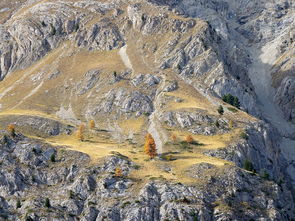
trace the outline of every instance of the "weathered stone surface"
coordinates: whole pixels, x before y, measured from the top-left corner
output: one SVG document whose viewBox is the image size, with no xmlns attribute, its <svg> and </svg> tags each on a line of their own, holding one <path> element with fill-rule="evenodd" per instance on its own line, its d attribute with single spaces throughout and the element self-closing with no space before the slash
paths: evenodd
<svg viewBox="0 0 295 221">
<path fill-rule="evenodd" d="M 59 150 L 25 137 L 17 136 L 14 140 L 8 138 L 5 144 L 1 144 L 0 155 L 2 161 L 0 189 L 0 196 L 1 213 L 12 219 L 18 218 L 18 214 L 12 212 L 16 205 L 15 197 L 22 199 L 19 211 L 34 219 L 50 216 L 54 214 L 57 219 L 64 219 L 70 216 L 75 219 L 90 220 L 106 217 L 112 220 L 154 220 L 175 219 L 193 220 L 197 218 L 203 220 L 217 220 L 221 218 L 239 219 L 243 218 L 254 219 L 289 220 L 294 209 L 290 204 L 291 196 L 283 185 L 279 186 L 271 181 L 266 181 L 257 176 L 246 172 L 238 168 L 229 166 L 220 170 L 209 164 L 201 163 L 190 168 L 189 174 L 207 183 L 203 185 L 191 186 L 160 181 L 149 182 L 134 195 L 132 191 L 134 181 L 128 179 L 128 174 L 133 168 L 133 163 L 126 157 L 116 154 L 105 159 L 100 166 L 84 167 L 89 158 L 81 153 L 67 151 L 67 158 L 63 159 Z M 115 167 L 121 167 L 126 178 L 113 177 Z M 57 155 L 57 162 L 51 162 L 43 156 L 52 151 Z M 42 210 L 46 196 L 50 198 L 51 206 L 50 210 Z M 39 165 L 32 165 L 31 161 L 38 158 L 43 163 Z M 26 197 L 34 195 L 34 202 Z M 36 191 L 34 187 L 41 188 L 45 191 Z M 48 192 L 53 185 L 54 191 Z M 286 212 L 280 210 L 285 207 Z M 30 207 L 30 212 L 25 210 Z M 121 199 L 115 201 L 111 199 Z"/>
</svg>

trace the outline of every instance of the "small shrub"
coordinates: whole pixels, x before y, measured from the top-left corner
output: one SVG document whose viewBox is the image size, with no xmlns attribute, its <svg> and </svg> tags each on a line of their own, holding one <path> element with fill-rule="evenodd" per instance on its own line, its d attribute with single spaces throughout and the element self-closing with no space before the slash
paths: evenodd
<svg viewBox="0 0 295 221">
<path fill-rule="evenodd" d="M 231 119 L 229 122 L 229 128 L 233 128 L 234 127 L 234 123 Z"/>
<path fill-rule="evenodd" d="M 55 154 L 52 154 L 50 157 L 50 161 L 52 162 L 56 162 L 56 159 Z"/>
<path fill-rule="evenodd" d="M 269 180 L 269 173 L 265 170 L 264 169 L 261 175 L 262 178 L 268 180 Z"/>
<path fill-rule="evenodd" d="M 6 144 L 10 141 L 9 140 L 7 135 L 3 135 L 2 144 Z"/>
<path fill-rule="evenodd" d="M 75 26 L 75 31 L 78 31 L 80 27 L 79 28 L 79 23 L 76 23 Z"/>
<path fill-rule="evenodd" d="M 165 155 L 164 154 L 163 159 L 167 161 L 172 161 L 173 159 L 172 155 Z"/>
<path fill-rule="evenodd" d="M 126 202 L 124 202 L 122 206 L 122 208 L 124 208 L 132 203 L 128 201 Z"/>
<path fill-rule="evenodd" d="M 19 199 L 18 198 L 16 205 L 17 210 L 19 208 L 21 208 L 21 203 Z"/>
<path fill-rule="evenodd" d="M 249 137 L 248 136 L 245 132 L 243 132 L 240 134 L 240 138 L 247 140 L 248 140 Z"/>
<path fill-rule="evenodd" d="M 230 94 L 225 94 L 227 95 L 223 95 L 222 100 L 227 103 L 232 105 L 233 106 L 234 106 L 239 109 L 240 107 L 240 103 L 238 97 L 234 96 Z"/>
<path fill-rule="evenodd" d="M 224 110 L 222 105 L 220 105 L 217 110 L 220 115 L 223 115 L 224 114 Z"/>
<path fill-rule="evenodd" d="M 134 165 L 133 168 L 136 170 L 138 170 L 142 167 L 138 165 Z"/>
<path fill-rule="evenodd" d="M 205 145 L 199 142 L 194 140 L 194 141 L 190 143 L 190 144 L 198 146 L 202 146 Z"/>
<path fill-rule="evenodd" d="M 218 121 L 215 121 L 215 125 L 218 129 L 220 126 L 220 125 Z"/>
<path fill-rule="evenodd" d="M 247 159 L 244 161 L 244 166 L 243 166 L 245 170 L 252 172 L 255 172 L 252 162 Z"/>
<path fill-rule="evenodd" d="M 74 199 L 75 197 L 75 193 L 71 190 L 69 190 L 68 195 L 70 199 Z"/>
<path fill-rule="evenodd" d="M 45 27 L 47 26 L 44 20 L 43 22 L 42 20 L 41 24 L 44 28 Z"/>
<path fill-rule="evenodd" d="M 31 178 L 32 178 L 32 182 L 35 183 L 36 182 L 36 178 L 35 175 L 32 175 Z"/>
<path fill-rule="evenodd" d="M 185 150 L 192 149 L 190 145 L 185 141 L 183 141 L 179 143 L 180 148 Z"/>
<path fill-rule="evenodd" d="M 43 205 L 47 208 L 50 208 L 51 206 L 49 198 L 46 198 L 45 200 L 45 204 Z"/>
<path fill-rule="evenodd" d="M 51 23 L 50 27 L 51 25 L 51 34 L 53 37 L 56 33 L 56 29 Z"/>
</svg>

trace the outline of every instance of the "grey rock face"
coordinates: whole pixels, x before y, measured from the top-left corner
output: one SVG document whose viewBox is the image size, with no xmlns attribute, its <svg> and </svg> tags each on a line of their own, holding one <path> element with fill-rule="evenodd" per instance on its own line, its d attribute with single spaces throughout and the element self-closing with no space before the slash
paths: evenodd
<svg viewBox="0 0 295 221">
<path fill-rule="evenodd" d="M 90 50 L 110 50 L 122 47 L 124 44 L 124 40 L 118 28 L 108 20 L 106 20 L 94 25 L 91 29 L 83 30 L 79 31 L 76 37 L 76 41 L 78 46 L 87 48 Z"/>
<path fill-rule="evenodd" d="M 153 104 L 149 96 L 143 94 L 138 91 L 127 91 L 121 88 L 118 88 L 120 89 L 110 91 L 107 95 L 106 94 L 105 100 L 99 110 L 105 112 L 109 112 L 113 111 L 115 107 L 119 109 L 118 110 L 126 113 L 131 112 L 136 112 L 140 115 L 146 113 L 151 113 L 153 110 Z"/>
<path fill-rule="evenodd" d="M 100 71 L 98 70 L 89 70 L 85 75 L 84 80 L 83 78 L 82 82 L 78 83 L 77 87 L 79 91 L 78 94 L 78 95 L 82 95 L 84 94 L 95 86 L 99 79 L 99 75 Z"/>
<path fill-rule="evenodd" d="M 183 0 L 179 1 L 157 0 L 137 2 L 80 0 L 81 1 L 45 1 L 38 4 L 28 0 L 24 16 L 16 14 L 6 23 L 0 26 L 0 80 L 15 70 L 26 67 L 41 59 L 66 41 L 75 45 L 77 50 L 108 51 L 127 46 L 130 38 L 137 42 L 153 38 L 154 45 L 148 48 L 154 56 L 153 65 L 149 74 L 138 74 L 136 68 L 118 76 L 111 82 L 107 81 L 111 88 L 93 102 L 94 109 L 86 109 L 94 115 L 100 113 L 105 117 L 113 113 L 115 117 L 157 113 L 149 121 L 158 117 L 163 124 L 196 134 L 210 135 L 228 132 L 225 119 L 199 112 L 179 111 L 160 111 L 164 104 L 159 101 L 163 92 L 171 92 L 179 89 L 178 81 L 166 82 L 165 75 L 177 73 L 172 79 L 180 78 L 183 82 L 192 86 L 203 95 L 220 97 L 229 93 L 239 98 L 242 108 L 258 117 L 257 100 L 246 69 L 251 62 L 244 42 L 263 43 L 280 34 L 293 20 L 290 12 L 295 5 L 290 1 L 262 1 L 226 0 L 222 1 L 204 0 Z M 11 220 L 22 219 L 25 213 L 27 220 L 44 220 L 52 217 L 56 220 L 138 220 L 154 221 L 161 220 L 289 220 L 294 218 L 294 200 L 288 189 L 288 178 L 284 170 L 286 166 L 278 148 L 280 138 L 272 128 L 263 124 L 256 124 L 246 129 L 246 139 L 225 149 L 207 151 L 207 155 L 229 160 L 241 168 L 248 158 L 258 173 L 269 175 L 268 180 L 263 179 L 256 174 L 249 173 L 233 165 L 220 168 L 202 163 L 194 166 L 187 172 L 199 182 L 194 186 L 173 183 L 166 181 L 150 181 L 141 186 L 128 176 L 134 168 L 134 164 L 128 158 L 116 154 L 105 159 L 101 165 L 88 165 L 89 157 L 83 154 L 54 147 L 19 135 L 13 139 L 8 138 L 0 140 L 0 214 Z M 71 133 L 72 127 L 40 118 L 13 119 L 18 128 L 29 126 L 44 136 L 58 135 Z M 282 82 L 275 98 L 288 118 L 292 119 L 294 115 L 290 108 L 293 104 L 294 86 L 293 78 L 289 77 Z M 97 83 L 105 78 L 103 70 L 94 69 L 87 72 L 73 90 L 74 94 L 82 97 L 91 90 L 100 93 Z M 290 38 L 280 47 L 282 54 L 292 43 L 292 33 Z M 115 177 L 113 173 L 118 166 L 122 169 L 124 177 Z M 54 69 L 49 79 L 56 79 L 62 72 Z M 51 209 L 43 209 L 46 197 L 50 197 Z M 163 34 L 170 38 L 162 44 L 157 42 Z M 21 198 L 22 208 L 15 209 L 15 201 Z M 171 174 L 174 170 L 167 167 L 166 171 Z M 132 73 L 131 80 L 123 78 Z M 279 182 L 281 178 L 285 178 L 284 183 Z M 134 45 L 140 50 L 144 48 Z M 94 15 L 100 15 L 98 20 Z M 87 11 L 95 14 L 88 15 Z M 65 88 L 71 87 L 66 83 Z M 216 122 L 220 125 L 217 129 Z"/>
<path fill-rule="evenodd" d="M 175 82 L 172 82 L 168 84 L 167 85 L 164 89 L 163 91 L 166 92 L 170 92 L 174 91 L 178 89 L 178 85 L 177 81 L 173 81 Z"/>
<path fill-rule="evenodd" d="M 220 134 L 225 133 L 229 131 L 228 124 L 228 123 L 225 119 L 216 117 L 217 116 L 210 116 L 205 113 L 201 111 L 196 111 L 194 112 L 182 110 L 183 111 L 174 111 L 162 112 L 159 117 L 160 121 L 161 120 L 169 126 L 175 127 L 179 127 L 185 129 L 186 129 L 194 134 L 198 134 L 211 135 L 218 133 Z M 218 123 L 218 127 L 217 127 L 216 123 L 217 121 Z"/>
<path fill-rule="evenodd" d="M 3 125 L 7 125 L 11 123 L 12 123 L 17 127 L 19 131 L 24 132 L 28 130 L 32 131 L 37 134 L 37 135 L 42 137 L 55 136 L 63 134 L 71 134 L 74 129 L 74 127 L 70 125 L 65 125 L 59 122 L 52 119 L 45 118 L 34 116 L 9 116 L 2 120 Z"/>
<path fill-rule="evenodd" d="M 285 116 L 285 118 L 291 121 L 294 121 L 295 117 L 295 111 L 294 107 L 295 103 L 294 97 L 295 91 L 295 78 L 293 77 L 287 77 L 282 80 L 281 84 L 277 90 L 274 98 L 277 104 L 279 105 L 283 112 Z"/>
<path fill-rule="evenodd" d="M 285 168 L 287 164 L 280 152 L 279 146 L 280 142 L 280 138 L 276 131 L 268 125 L 260 124 L 255 124 L 248 128 L 246 132 L 247 136 L 243 136 L 244 141 L 239 142 L 239 143 L 228 148 L 220 149 L 216 151 L 214 150 L 206 152 L 205 154 L 212 156 L 218 157 L 224 159 L 235 162 L 238 166 L 243 167 L 246 160 L 251 160 L 255 170 L 259 173 L 266 172 L 274 179 L 278 180 L 283 177 L 287 177 L 283 168 Z"/>
<path fill-rule="evenodd" d="M 54 148 L 23 137 L 16 137 L 13 141 L 9 138 L 0 147 L 1 167 L 0 196 L 1 213 L 10 219 L 19 219 L 24 212 L 34 220 L 43 219 L 54 215 L 57 220 L 100 220 L 104 218 L 112 220 L 145 220 L 149 221 L 171 219 L 193 220 L 197 219 L 204 220 L 234 219 L 238 220 L 245 219 L 289 220 L 292 216 L 294 209 L 290 204 L 291 196 L 284 185 L 279 186 L 271 181 L 266 181 L 255 175 L 250 174 L 236 167 L 228 167 L 220 169 L 208 164 L 203 163 L 192 167 L 188 173 L 205 183 L 205 185 L 188 186 L 179 183 L 175 184 L 163 181 L 149 181 L 134 194 L 133 188 L 137 188 L 135 182 L 127 177 L 133 167 L 133 163 L 126 157 L 116 154 L 105 159 L 100 166 L 84 167 L 90 159 L 83 154 L 70 151 L 66 152 L 67 158 L 63 158 L 62 153 L 58 149 L 53 151 L 57 154 L 57 162 L 51 162 L 46 158 L 42 157 L 47 152 L 51 152 Z M 115 167 L 122 167 L 125 177 L 113 177 Z M 18 209 L 19 213 L 13 213 L 16 199 L 21 199 L 21 208 Z M 49 198 L 51 205 L 49 210 L 43 210 L 45 198 Z M 31 161 L 37 158 L 44 163 L 32 166 Z M 42 191 L 35 189 L 42 187 Z M 33 201 L 28 196 L 34 197 Z"/>
<path fill-rule="evenodd" d="M 140 74 L 133 79 L 132 80 L 132 84 L 135 86 L 142 86 L 150 88 L 151 87 L 156 85 L 160 83 L 161 80 L 160 77 L 149 74 Z"/>
<path fill-rule="evenodd" d="M 45 56 L 50 51 L 56 48 L 63 40 L 75 39 L 76 44 L 80 47 L 84 47 L 90 50 L 109 50 L 120 47 L 124 45 L 124 39 L 117 26 L 107 19 L 101 21 L 93 25 L 92 28 L 87 29 L 83 27 L 85 22 L 84 20 L 85 14 L 78 10 L 72 10 L 72 7 L 88 7 L 93 6 L 92 10 L 96 10 L 104 14 L 105 8 L 99 4 L 89 3 L 79 6 L 80 2 L 73 5 L 60 2 L 45 4 L 37 4 L 28 9 L 30 14 L 24 19 L 13 19 L 9 25 L 6 23 L 0 27 L 0 37 L 1 41 L 0 46 L 0 74 L 2 79 L 11 71 L 19 68 L 26 67 Z M 46 15 L 47 10 L 52 12 Z"/>
</svg>

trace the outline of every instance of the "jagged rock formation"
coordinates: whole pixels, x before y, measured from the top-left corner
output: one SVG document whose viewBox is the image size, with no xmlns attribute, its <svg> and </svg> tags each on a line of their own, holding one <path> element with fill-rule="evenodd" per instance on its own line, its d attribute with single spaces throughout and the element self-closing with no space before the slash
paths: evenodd
<svg viewBox="0 0 295 221">
<path fill-rule="evenodd" d="M 50 146 L 19 135 L 13 139 L 6 137 L 1 140 L 1 180 L 0 184 L 1 202 L 1 218 L 38 220 L 53 217 L 58 220 L 76 219 L 91 220 L 100 220 L 104 219 L 113 220 L 193 220 L 197 218 L 203 220 L 246 219 L 258 219 L 287 220 L 291 217 L 289 212 L 293 209 L 289 203 L 289 195 L 284 184 L 277 185 L 273 182 L 268 181 L 234 167 L 226 166 L 222 168 L 206 167 L 201 174 L 200 179 L 205 183 L 192 187 L 188 187 L 182 184 L 173 184 L 163 181 L 150 181 L 138 190 L 136 181 L 128 178 L 129 171 L 134 169 L 134 164 L 129 159 L 119 155 L 114 155 L 105 159 L 101 165 L 84 168 L 90 159 L 84 154 L 71 151 L 66 153 Z M 117 166 L 121 167 L 126 178 L 112 175 Z M 50 198 L 50 207 L 47 211 L 44 203 L 46 198 Z M 19 199 L 21 203 L 16 209 L 16 203 Z M 54 161 L 50 160 L 52 155 L 56 156 Z M 36 191 L 41 188 L 45 191 L 40 192 Z"/>
<path fill-rule="evenodd" d="M 294 2 L 287 0 L 270 1 L 214 0 L 125 0 L 115 1 L 81 0 L 55 1 L 24 0 L 15 2 L 1 1 L 0 6 L 0 123 L 1 130 L 12 122 L 24 134 L 44 138 L 38 141 L 19 134 L 13 138 L 5 136 L 1 139 L 0 150 L 0 218 L 35 220 L 50 219 L 61 220 L 295 220 L 294 195 L 295 172 L 294 130 L 294 101 L 295 83 L 293 74 L 294 36 Z M 142 148 L 144 135 L 148 132 L 153 136 L 160 157 L 153 161 L 140 161 L 141 165 L 135 163 L 140 153 L 136 148 Z M 67 140 L 78 125 L 89 120 L 96 121 L 96 127 L 82 144 Z M 155 173 L 156 181 L 147 175 L 136 180 L 131 175 L 141 166 Z M 223 102 L 220 98 L 228 94 L 238 97 L 240 110 Z M 109 145 L 117 146 L 125 155 L 137 153 L 132 159 L 117 153 L 107 156 Z M 103 137 L 103 147 L 99 146 L 95 150 L 89 147 L 96 135 Z M 205 143 L 184 142 L 181 137 L 192 134 Z M 97 152 L 102 160 L 93 164 L 93 155 Z M 114 172 L 119 166 L 124 176 L 115 176 Z M 50 208 L 44 208 L 47 196 L 50 196 Z M 77 146 L 88 155 L 70 150 Z M 181 181 L 179 177 L 193 181 L 193 185 Z M 221 104 L 224 108 L 222 114 L 216 111 Z M 172 164 L 182 160 L 182 164 Z M 176 160 L 173 154 L 180 155 Z"/>
</svg>

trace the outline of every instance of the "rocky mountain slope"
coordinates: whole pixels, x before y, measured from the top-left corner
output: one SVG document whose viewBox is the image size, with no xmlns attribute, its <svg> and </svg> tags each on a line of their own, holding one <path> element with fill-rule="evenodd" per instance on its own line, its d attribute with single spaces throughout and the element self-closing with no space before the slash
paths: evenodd
<svg viewBox="0 0 295 221">
<path fill-rule="evenodd" d="M 216 1 L 210 0 L 119 0 L 24 0 L 15 2 L 0 1 L 0 121 L 1 137 L 0 154 L 0 218 L 10 220 L 284 220 L 294 220 L 295 149 L 293 57 L 294 2 L 286 0 L 261 1 L 229 0 Z M 150 161 L 143 151 L 144 140 L 147 133 L 151 134 L 155 141 L 158 157 Z M 79 141 L 75 135 L 77 126 L 94 119 L 95 128 L 86 129 L 84 142 Z M 14 136 L 5 130 L 8 124 L 14 124 L 18 133 Z M 195 142 L 184 141 L 189 134 Z M 216 111 L 222 105 L 224 113 Z M 228 102 L 229 96 L 235 103 Z M 119 168 L 123 174 L 116 174 Z"/>
</svg>

